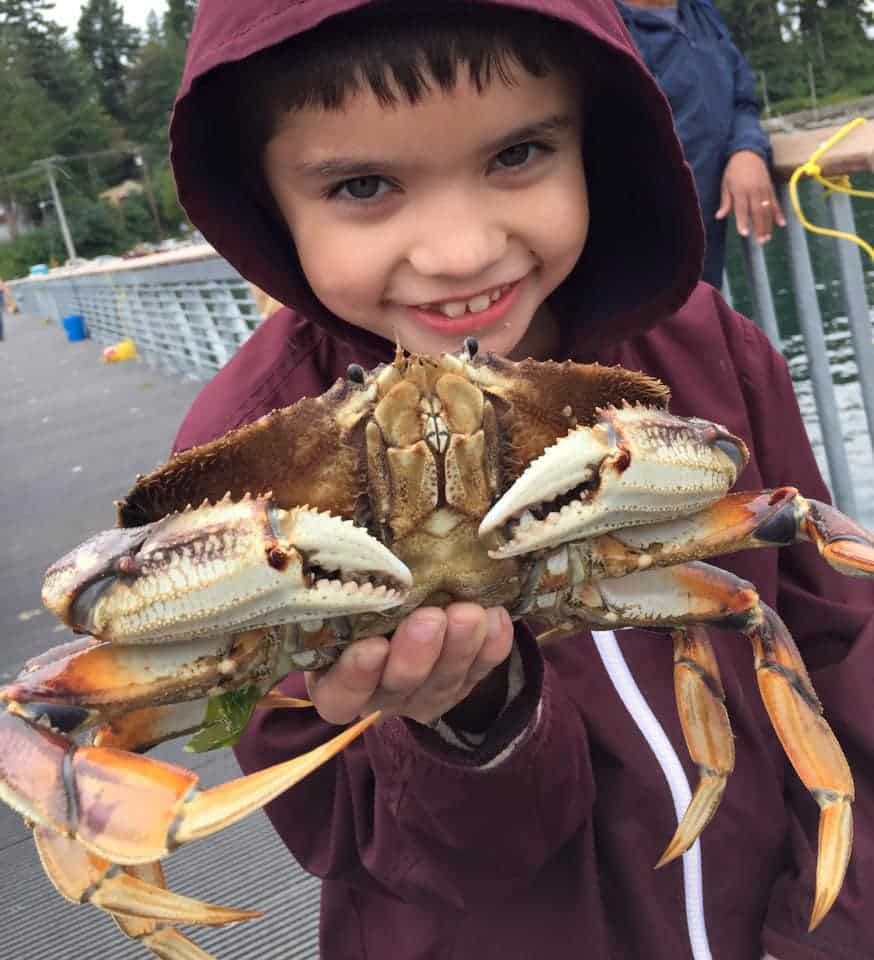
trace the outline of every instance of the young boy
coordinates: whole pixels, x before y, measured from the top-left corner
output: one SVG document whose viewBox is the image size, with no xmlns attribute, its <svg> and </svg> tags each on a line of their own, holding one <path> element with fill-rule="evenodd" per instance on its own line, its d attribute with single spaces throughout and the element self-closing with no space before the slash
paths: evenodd
<svg viewBox="0 0 874 960">
<path fill-rule="evenodd" d="M 796 484 L 809 496 L 826 499 L 784 363 L 754 326 L 732 312 L 711 288 L 699 284 L 703 233 L 693 188 L 664 99 L 638 59 L 612 3 L 584 0 L 364 4 L 341 0 L 300 0 L 265 9 L 251 0 L 205 0 L 198 11 L 171 133 L 180 196 L 194 224 L 248 279 L 289 307 L 271 317 L 202 393 L 179 432 L 176 448 L 200 444 L 271 410 L 323 391 L 354 362 L 366 367 L 392 358 L 395 340 L 414 353 L 458 352 L 471 334 L 486 352 L 623 365 L 658 376 L 671 385 L 675 412 L 714 419 L 745 439 L 753 456 L 740 488 Z M 391 637 L 361 640 L 325 673 L 305 679 L 317 711 L 260 711 L 237 750 L 247 771 L 302 753 L 331 736 L 332 727 L 378 707 L 391 717 L 267 809 L 275 827 L 296 857 L 323 880 L 321 953 L 324 958 L 702 958 L 812 960 L 874 956 L 874 922 L 863 898 L 874 868 L 872 792 L 874 633 L 871 585 L 835 576 L 808 546 L 732 556 L 724 565 L 753 582 L 793 631 L 857 779 L 856 844 L 841 897 L 813 935 L 806 932 L 814 889 L 817 808 L 790 768 L 760 703 L 748 643 L 726 632 L 716 639 L 738 755 L 721 807 L 700 841 L 682 860 L 653 872 L 696 774 L 685 749 L 674 703 L 669 639 L 657 632 L 584 633 L 541 650 L 523 625 L 512 628 L 505 613 L 468 604 L 414 612 Z M 284 688 L 303 696 L 305 678 L 293 676 Z"/>
</svg>

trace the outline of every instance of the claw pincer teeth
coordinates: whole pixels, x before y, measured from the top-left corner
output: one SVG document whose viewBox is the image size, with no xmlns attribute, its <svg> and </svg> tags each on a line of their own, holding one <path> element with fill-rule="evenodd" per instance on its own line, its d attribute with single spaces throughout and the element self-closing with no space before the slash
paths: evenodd
<svg viewBox="0 0 874 960">
<path fill-rule="evenodd" d="M 235 503 L 227 500 L 175 514 L 141 529 L 108 531 L 91 539 L 48 571 L 44 593 L 47 605 L 71 626 L 103 639 L 137 643 L 159 638 L 176 640 L 200 636 L 210 631 L 244 629 L 308 617 L 331 616 L 382 610 L 399 603 L 400 593 L 412 583 L 408 569 L 387 548 L 351 522 L 309 508 L 279 509 L 267 498 L 246 498 Z"/>
<path fill-rule="evenodd" d="M 489 555 L 500 559 L 627 527 L 651 523 L 696 512 L 721 498 L 733 484 L 748 460 L 748 451 L 742 441 L 720 426 L 703 420 L 675 417 L 664 410 L 636 405 L 600 409 L 598 424 L 572 430 L 530 465 L 484 518 L 479 533 L 485 534 L 504 526 L 509 540 Z"/>
</svg>

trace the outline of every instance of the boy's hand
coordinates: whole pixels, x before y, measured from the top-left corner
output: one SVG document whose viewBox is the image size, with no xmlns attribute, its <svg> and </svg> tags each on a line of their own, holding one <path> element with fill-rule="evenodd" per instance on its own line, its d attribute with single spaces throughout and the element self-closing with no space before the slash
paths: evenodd
<svg viewBox="0 0 874 960">
<path fill-rule="evenodd" d="M 757 241 L 761 244 L 770 241 L 774 223 L 785 227 L 785 219 L 775 193 L 766 163 L 759 155 L 751 151 L 743 150 L 732 155 L 725 169 L 722 182 L 721 203 L 715 219 L 723 219 L 733 207 L 738 233 L 747 238 L 751 228 Z"/>
<path fill-rule="evenodd" d="M 419 608 L 397 626 L 390 643 L 385 637 L 364 638 L 346 648 L 337 662 L 326 670 L 307 674 L 309 695 L 320 715 L 329 723 L 344 724 L 378 709 L 386 716 L 403 716 L 425 724 L 432 723 L 466 698 L 473 688 L 509 656 L 513 640 L 513 625 L 504 608 L 485 609 L 473 603 L 455 603 L 446 608 Z"/>
</svg>

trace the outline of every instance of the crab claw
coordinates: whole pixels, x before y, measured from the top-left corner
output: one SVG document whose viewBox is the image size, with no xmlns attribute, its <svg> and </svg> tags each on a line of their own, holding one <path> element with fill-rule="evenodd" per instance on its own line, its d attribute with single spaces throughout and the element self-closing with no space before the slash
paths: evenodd
<svg viewBox="0 0 874 960">
<path fill-rule="evenodd" d="M 220 631 L 235 631 L 301 620 L 382 611 L 400 603 L 413 578 L 405 565 L 364 529 L 351 522 L 307 507 L 280 509 L 269 496 L 209 504 L 168 517 L 136 530 L 122 529 L 100 533 L 54 564 L 45 575 L 43 603 L 75 630 L 106 640 L 134 643 L 157 639 L 182 640 Z"/>
<path fill-rule="evenodd" d="M 599 410 L 600 420 L 594 426 L 575 429 L 551 447 L 529 466 L 484 518 L 479 530 L 481 537 L 509 523 L 509 541 L 489 554 L 495 558 L 508 557 L 631 526 L 652 523 L 697 512 L 725 495 L 749 459 L 744 443 L 722 427 L 704 420 L 676 417 L 661 409 L 639 406 L 626 406 Z"/>
</svg>

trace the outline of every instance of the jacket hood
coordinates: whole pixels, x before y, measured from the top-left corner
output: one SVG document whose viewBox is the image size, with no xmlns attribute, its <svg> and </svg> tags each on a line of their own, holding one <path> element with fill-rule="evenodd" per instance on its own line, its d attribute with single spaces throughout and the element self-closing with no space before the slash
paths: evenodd
<svg viewBox="0 0 874 960">
<path fill-rule="evenodd" d="M 641 60 L 612 0 L 509 0 L 501 5 L 526 9 L 563 20 L 596 41 L 603 50 L 602 78 L 597 98 L 588 105 L 583 148 L 592 222 L 586 247 L 574 272 L 551 299 L 558 310 L 569 353 L 585 354 L 650 327 L 682 306 L 699 279 L 703 254 L 703 233 L 693 179 L 675 134 L 669 104 Z M 222 104 L 209 101 L 198 83 L 207 73 L 225 64 L 238 61 L 314 27 L 327 19 L 367 4 L 360 0 L 288 0 L 276 7 L 251 0 L 200 0 L 189 44 L 186 66 L 170 126 L 171 157 L 180 200 L 190 219 L 217 251 L 251 282 L 362 352 L 380 357 L 386 353 L 385 341 L 330 314 L 311 292 L 287 235 L 248 189 L 209 136 Z"/>
</svg>

